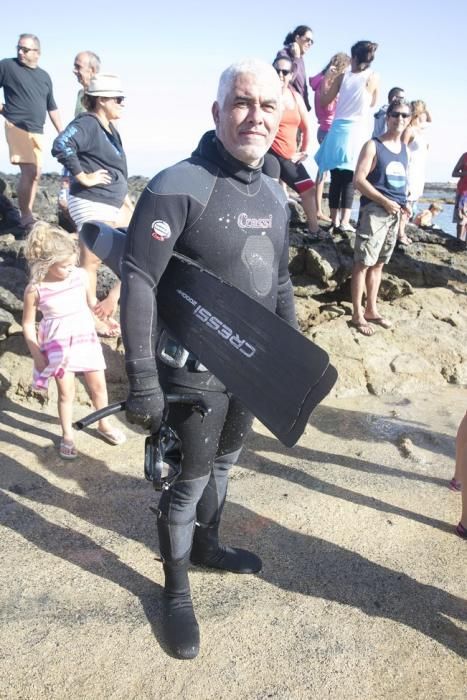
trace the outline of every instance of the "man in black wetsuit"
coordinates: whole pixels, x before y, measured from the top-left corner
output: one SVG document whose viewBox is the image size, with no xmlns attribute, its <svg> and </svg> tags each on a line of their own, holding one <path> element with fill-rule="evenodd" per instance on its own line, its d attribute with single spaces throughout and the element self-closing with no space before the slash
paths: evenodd
<svg viewBox="0 0 467 700">
<path fill-rule="evenodd" d="M 271 66 L 258 60 L 233 65 L 221 75 L 217 98 L 212 109 L 216 130 L 205 134 L 191 157 L 156 175 L 142 194 L 130 224 L 122 271 L 121 319 L 130 391 L 127 403 L 127 420 L 157 430 L 163 416 L 164 393 L 199 393 L 212 410 L 204 419 L 179 403 L 171 405 L 168 421 L 184 444 L 181 476 L 161 495 L 157 520 L 160 549 L 165 571 L 164 628 L 169 649 L 179 658 L 193 658 L 199 652 L 199 630 L 192 606 L 187 570 L 190 563 L 238 573 L 255 573 L 261 569 L 261 559 L 249 551 L 220 545 L 218 531 L 227 489 L 228 472 L 237 459 L 254 418 L 229 391 L 190 354 L 182 367 L 173 368 L 160 359 L 174 348 L 166 333 L 158 334 L 156 295 L 158 283 L 174 250 L 194 260 L 296 326 L 292 288 L 288 271 L 288 208 L 281 186 L 261 171 L 264 157 L 275 135 L 281 114 L 281 83 Z"/>
</svg>

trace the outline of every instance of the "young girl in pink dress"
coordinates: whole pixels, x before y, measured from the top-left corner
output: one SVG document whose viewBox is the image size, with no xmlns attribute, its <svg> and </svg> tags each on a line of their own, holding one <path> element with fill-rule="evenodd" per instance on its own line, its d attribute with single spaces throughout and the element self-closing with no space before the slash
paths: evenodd
<svg viewBox="0 0 467 700">
<path fill-rule="evenodd" d="M 46 391 L 51 377 L 55 379 L 58 391 L 58 411 L 63 434 L 60 444 L 60 455 L 66 459 L 75 459 L 78 454 L 73 440 L 72 412 L 75 389 L 74 374 L 82 371 L 95 409 L 99 409 L 109 405 L 104 371 L 106 367 L 100 343 L 97 337 L 89 304 L 90 299 L 88 278 L 85 269 L 77 267 L 77 249 L 75 239 L 60 228 L 44 222 L 38 222 L 31 231 L 26 241 L 24 253 L 30 268 L 30 282 L 25 291 L 23 317 L 23 334 L 34 361 L 33 384 L 34 389 Z M 124 433 L 112 426 L 108 418 L 98 422 L 98 433 L 112 445 L 122 444 L 126 439 Z M 36 313 L 38 309 L 42 314 L 42 319 L 36 332 Z"/>
</svg>

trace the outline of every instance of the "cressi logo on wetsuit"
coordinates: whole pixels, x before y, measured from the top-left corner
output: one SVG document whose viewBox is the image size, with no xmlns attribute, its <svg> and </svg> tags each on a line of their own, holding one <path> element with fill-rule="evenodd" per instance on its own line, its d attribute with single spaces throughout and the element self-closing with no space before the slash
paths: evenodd
<svg viewBox="0 0 467 700">
<path fill-rule="evenodd" d="M 243 229 L 272 229 L 272 214 L 265 218 L 256 218 L 248 217 L 247 213 L 242 213 L 238 215 L 237 222 L 238 226 Z"/>
<path fill-rule="evenodd" d="M 168 223 L 162 220 L 154 220 L 151 225 L 151 236 L 155 239 L 161 241 L 167 240 L 171 235 L 171 231 L 170 227 Z"/>
<path fill-rule="evenodd" d="M 217 332 L 220 337 L 230 344 L 242 354 L 248 358 L 254 357 L 257 349 L 247 341 L 243 339 L 220 319 L 212 314 L 208 309 L 200 304 L 191 296 L 179 287 L 176 291 L 182 298 L 194 307 L 193 314 L 196 319 L 212 330 Z"/>
</svg>

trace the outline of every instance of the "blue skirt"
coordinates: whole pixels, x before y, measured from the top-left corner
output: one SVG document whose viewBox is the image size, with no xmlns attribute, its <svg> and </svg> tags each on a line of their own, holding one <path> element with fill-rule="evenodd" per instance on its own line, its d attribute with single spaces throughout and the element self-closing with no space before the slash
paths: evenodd
<svg viewBox="0 0 467 700">
<path fill-rule="evenodd" d="M 347 119 L 335 119 L 332 124 L 320 147 L 315 155 L 315 160 L 318 165 L 320 172 L 325 172 L 336 168 L 354 171 L 363 142 L 361 122 Z"/>
</svg>

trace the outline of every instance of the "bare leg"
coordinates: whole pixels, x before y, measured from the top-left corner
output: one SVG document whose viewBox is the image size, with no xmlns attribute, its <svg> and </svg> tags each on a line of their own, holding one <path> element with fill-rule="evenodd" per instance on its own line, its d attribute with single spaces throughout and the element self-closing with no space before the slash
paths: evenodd
<svg viewBox="0 0 467 700">
<path fill-rule="evenodd" d="M 17 189 L 18 203 L 21 213 L 21 223 L 25 226 L 33 222 L 33 216 L 32 211 L 36 195 L 37 188 L 41 172 L 39 167 L 32 163 L 19 163 L 20 171 L 20 176 Z"/>
<path fill-rule="evenodd" d="M 456 229 L 457 238 L 462 241 L 466 241 L 467 228 L 467 224 L 457 224 Z"/>
<path fill-rule="evenodd" d="M 315 233 L 319 230 L 319 225 L 317 217 L 316 208 L 316 201 L 314 187 L 308 189 L 301 193 L 301 203 L 308 221 L 308 225 L 310 232 Z"/>
<path fill-rule="evenodd" d="M 104 370 L 95 370 L 97 371 L 88 372 L 84 374 L 85 381 L 89 390 L 92 402 L 96 410 L 106 407 L 108 404 L 108 397 Z M 113 445 L 122 445 L 126 440 L 126 436 L 121 430 L 113 426 L 109 418 L 104 418 L 99 421 L 98 426 L 101 436 Z"/>
<path fill-rule="evenodd" d="M 84 378 L 89 391 L 91 400 L 95 409 L 100 410 L 108 405 L 108 396 L 104 370 L 98 370 L 84 373 Z M 98 422 L 98 428 L 104 432 L 110 430 L 112 426 L 110 421 L 107 417 Z"/>
<path fill-rule="evenodd" d="M 325 182 L 327 173 L 319 173 L 318 178 L 316 184 L 316 203 L 317 217 L 322 220 L 328 222 L 332 220 L 322 212 L 322 203 L 324 187 Z"/>
<path fill-rule="evenodd" d="M 454 478 L 462 483 L 462 502 L 461 523 L 467 530 L 467 412 L 463 418 L 459 426 L 456 438 L 456 465 Z"/>
<path fill-rule="evenodd" d="M 118 280 L 105 299 L 99 302 L 97 300 L 97 274 L 101 261 L 94 253 L 81 242 L 80 243 L 81 266 L 88 272 L 91 296 L 94 304 L 93 310 L 96 316 L 106 323 L 114 313 L 117 307 L 120 296 L 120 291 L 121 285 Z M 104 335 L 115 336 L 119 335 L 120 329 L 117 321 L 113 321 L 104 333 L 98 326 L 97 328 L 98 332 Z M 106 223 L 111 226 L 115 226 L 115 221 L 107 221 Z"/>
<path fill-rule="evenodd" d="M 365 291 L 366 281 L 368 273 L 371 269 L 359 262 L 355 262 L 353 268 L 351 282 L 351 292 L 353 308 L 352 323 L 364 335 L 373 335 L 374 331 L 367 322 L 364 316 L 364 310 L 362 305 L 363 295 Z"/>
<path fill-rule="evenodd" d="M 340 225 L 345 228 L 349 226 L 350 225 L 351 209 L 343 208 L 340 211 Z"/>
<path fill-rule="evenodd" d="M 377 310 L 377 297 L 381 282 L 382 274 L 384 263 L 378 263 L 370 268 L 369 267 L 366 276 L 366 289 L 367 297 L 364 315 L 367 319 L 372 319 L 379 318 L 379 314 Z"/>
<path fill-rule="evenodd" d="M 340 209 L 336 208 L 330 208 L 330 210 L 332 225 L 336 228 L 340 226 Z"/>
<path fill-rule="evenodd" d="M 71 372 L 65 372 L 62 378 L 55 377 L 58 391 L 58 410 L 64 441 L 70 445 L 73 441 L 73 433 L 72 420 L 73 404 L 75 393 L 75 375 Z"/>
<path fill-rule="evenodd" d="M 408 245 L 412 243 L 412 240 L 406 235 L 405 230 L 406 225 L 408 221 L 408 216 L 404 210 L 403 210 L 400 217 L 398 237 L 398 241 L 404 245 Z"/>
<path fill-rule="evenodd" d="M 90 292 L 94 305 L 97 301 L 96 291 L 97 287 L 97 272 L 101 262 L 99 258 L 90 250 L 86 247 L 84 243 L 80 242 L 80 264 L 86 271 L 88 275 Z"/>
</svg>

